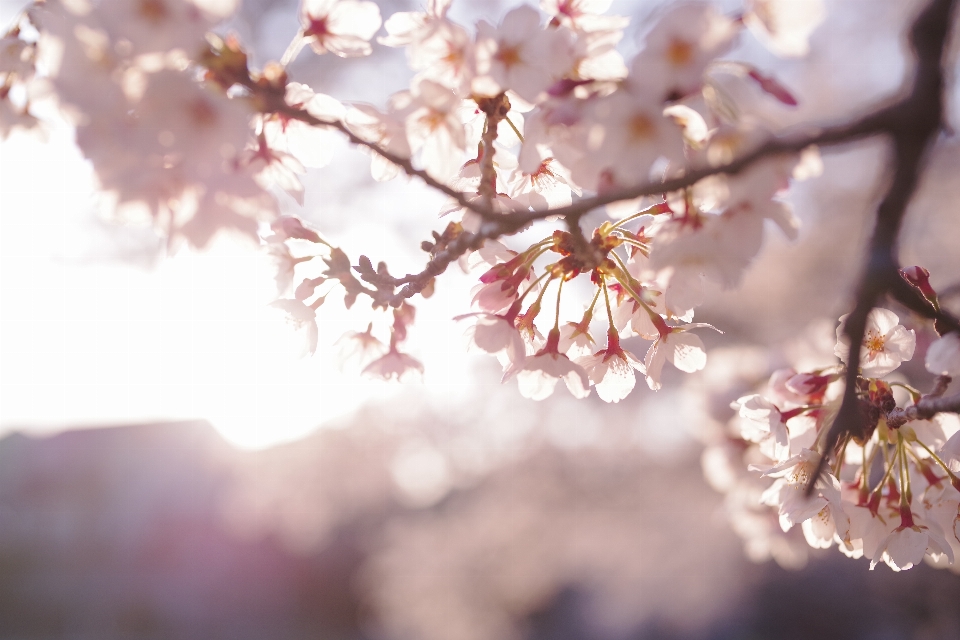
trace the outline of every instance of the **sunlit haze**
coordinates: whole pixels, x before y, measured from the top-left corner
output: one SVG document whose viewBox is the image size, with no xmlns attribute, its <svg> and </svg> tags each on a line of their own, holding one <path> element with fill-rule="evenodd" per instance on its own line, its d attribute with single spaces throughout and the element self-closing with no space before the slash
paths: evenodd
<svg viewBox="0 0 960 640">
<path fill-rule="evenodd" d="M 196 418 L 208 418 L 229 441 L 241 447 L 257 448 L 295 439 L 373 399 L 385 399 L 403 391 L 404 386 L 363 379 L 355 369 L 343 372 L 335 343 L 346 330 L 366 327 L 336 302 L 322 308 L 318 356 L 301 358 L 301 337 L 269 303 L 276 298 L 273 266 L 258 247 L 223 236 L 202 253 L 182 248 L 167 257 L 150 230 L 115 227 L 96 218 L 92 172 L 71 141 L 72 133 L 65 125 L 51 132 L 48 146 L 17 133 L 0 146 L 0 206 L 2 210 L 2 302 L 0 431 L 49 432 L 71 427 Z M 426 365 L 425 390 L 443 400 L 458 396 L 453 387 L 468 389 L 470 360 L 462 355 L 461 327 L 449 321 L 457 305 L 445 303 L 442 289 L 430 305 L 422 305 L 420 320 L 410 342 Z M 360 243 L 372 238 L 377 258 L 391 260 L 401 244 L 386 230 L 372 226 L 354 231 Z M 134 248 L 117 250 L 130 241 Z"/>
</svg>

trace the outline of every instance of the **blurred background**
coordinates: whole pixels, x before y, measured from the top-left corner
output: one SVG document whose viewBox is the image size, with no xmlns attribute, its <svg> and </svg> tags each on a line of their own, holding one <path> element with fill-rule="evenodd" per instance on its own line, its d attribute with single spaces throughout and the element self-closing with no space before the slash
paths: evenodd
<svg viewBox="0 0 960 640">
<path fill-rule="evenodd" d="M 844 313 L 886 174 L 882 140 L 824 151 L 824 176 L 792 187 L 789 197 L 803 223 L 799 241 L 790 244 L 774 229 L 739 291 L 714 293 L 697 315 L 726 333 L 708 338 L 708 367 L 694 376 L 666 370 L 661 392 L 639 388 L 619 405 L 574 400 L 563 389 L 543 404 L 526 401 L 512 385 L 500 386 L 496 362 L 467 354 L 455 316 L 469 309 L 469 281 L 460 273 L 447 274 L 431 300 L 420 304 L 409 348 L 427 367 L 422 382 L 397 386 L 369 381 L 341 366 L 336 340 L 347 330 L 364 328 L 367 317 L 324 305 L 318 356 L 300 360 L 296 335 L 266 306 L 275 294 L 271 264 L 256 249 L 222 240 L 205 251 L 169 254 L 151 230 L 115 227 L 99 219 L 92 170 L 74 147 L 69 126 L 51 125 L 46 145 L 16 134 L 0 145 L 0 638 L 372 638 L 388 640 L 902 638 L 960 638 L 960 576 L 923 565 L 899 574 L 827 551 L 744 548 L 720 495 L 702 478 L 700 453 L 731 417 L 730 401 L 753 389 L 779 366 L 831 363 L 836 318 Z M 732 56 L 769 70 L 801 100 L 792 110 L 758 94 L 753 107 L 772 127 L 843 119 L 897 93 L 910 64 L 901 34 L 922 2 L 899 0 L 827 0 L 827 21 L 814 33 L 806 60 L 777 60 L 746 34 Z M 417 269 L 443 200 L 413 182 L 373 183 L 366 156 L 344 147 L 335 164 L 306 174 L 306 205 L 284 200 L 285 209 L 310 221 L 349 253 L 387 260 L 394 272 Z M 933 285 L 954 305 L 960 277 L 959 228 L 955 221 L 960 142 L 946 132 L 935 151 L 902 235 L 901 262 L 930 268 Z M 291 77 L 345 101 L 383 102 L 410 81 L 402 52 L 376 46 L 372 57 L 347 61 L 304 53 L 290 67 Z M 297 28 L 296 3 L 246 0 L 230 27 L 255 54 L 255 64 L 279 57 Z M 662 2 L 614 0 L 609 13 L 634 16 L 621 47 L 628 59 Z M 499 19 L 513 3 L 455 0 L 451 15 L 462 24 Z M 902 309 L 892 307 L 918 335 L 918 357 L 901 371 L 922 390 L 930 385 L 921 357 L 933 333 Z M 419 8 L 413 1 L 377 0 L 383 14 Z M 1 0 L 0 17 L 6 25 L 24 3 Z M 954 130 L 958 113 L 952 88 L 949 109 Z"/>
</svg>

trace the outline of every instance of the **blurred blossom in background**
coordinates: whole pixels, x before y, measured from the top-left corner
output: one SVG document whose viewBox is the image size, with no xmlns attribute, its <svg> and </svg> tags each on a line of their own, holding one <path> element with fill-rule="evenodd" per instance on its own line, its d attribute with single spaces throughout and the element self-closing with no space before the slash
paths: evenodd
<svg viewBox="0 0 960 640">
<path fill-rule="evenodd" d="M 855 145 L 825 154 L 823 177 L 794 185 L 789 194 L 803 227 L 795 244 L 773 233 L 739 291 L 713 296 L 697 315 L 726 333 L 708 337 L 708 367 L 693 376 L 666 370 L 660 392 L 640 388 L 616 406 L 563 393 L 542 404 L 522 399 L 514 386 L 499 386 L 496 365 L 465 352 L 464 327 L 450 320 L 470 305 L 467 278 L 450 271 L 419 314 L 409 345 L 426 366 L 423 383 L 392 385 L 365 380 L 343 367 L 336 340 L 359 322 L 331 304 L 323 309 L 317 358 L 300 359 L 298 338 L 268 304 L 276 293 L 268 257 L 228 241 L 170 256 L 151 230 L 112 226 L 97 217 L 92 173 L 64 125 L 51 129 L 46 147 L 18 134 L 0 145 L 0 608 L 0 638 L 371 638 L 419 640 L 697 638 L 960 638 L 960 577 L 924 566 L 898 574 L 825 551 L 783 543 L 746 512 L 730 517 L 715 489 L 726 489 L 722 460 L 703 456 L 704 445 L 716 445 L 733 413 L 729 405 L 783 366 L 813 367 L 833 361 L 834 328 L 849 299 L 882 175 L 882 144 Z M 771 70 L 802 99 L 792 110 L 770 100 L 763 116 L 777 126 L 853 115 L 898 88 L 905 68 L 902 30 L 921 3 L 898 0 L 832 1 L 805 60 L 780 60 L 747 39 L 735 55 Z M 343 152 L 341 162 L 305 175 L 306 204 L 282 203 L 354 254 L 386 260 L 396 272 L 416 269 L 442 199 L 415 183 L 373 183 L 363 153 Z M 958 282 L 960 230 L 954 221 L 960 144 L 941 140 L 905 224 L 902 262 L 929 268 L 941 292 Z M 377 46 L 369 59 L 301 58 L 289 68 L 293 77 L 342 100 L 378 103 L 410 82 L 402 51 Z M 231 26 L 263 61 L 280 58 L 297 26 L 296 2 L 247 0 Z M 634 16 L 621 48 L 627 56 L 659 2 L 615 0 L 609 13 Z M 456 1 L 451 12 L 462 24 L 499 19 L 513 3 Z M 926 389 L 931 379 L 918 357 L 900 370 L 909 382 Z M 379 0 L 383 15 L 417 8 L 413 2 Z M 3 1 L 0 16 L 8 24 L 20 3 Z M 933 337 L 899 313 L 918 332 L 918 354 Z"/>
</svg>

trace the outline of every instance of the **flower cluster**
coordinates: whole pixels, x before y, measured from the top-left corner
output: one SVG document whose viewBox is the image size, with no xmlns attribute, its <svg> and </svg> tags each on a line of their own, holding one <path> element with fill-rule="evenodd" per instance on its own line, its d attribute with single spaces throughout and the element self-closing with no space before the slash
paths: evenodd
<svg viewBox="0 0 960 640">
<path fill-rule="evenodd" d="M 706 355 L 691 318 L 707 286 L 733 287 L 758 251 L 766 218 L 794 236 L 798 223 L 780 198 L 802 156 L 786 153 L 730 177 L 713 176 L 664 193 L 652 206 L 619 205 L 628 214 L 584 234 L 574 199 L 713 168 L 756 148 L 770 134 L 727 96 L 732 85 L 750 83 L 787 105 L 797 102 L 777 81 L 748 65 L 721 59 L 748 27 L 770 44 L 785 33 L 804 42 L 815 19 L 792 31 L 773 19 L 785 10 L 776 2 L 753 2 L 742 16 L 725 16 L 706 2 L 683 4 L 665 11 L 651 26 L 640 53 L 628 64 L 616 49 L 629 20 L 604 14 L 605 1 L 543 0 L 539 9 L 524 4 L 508 12 L 498 26 L 480 20 L 473 32 L 448 18 L 449 0 L 433 0 L 423 12 L 397 13 L 383 23 L 377 5 L 367 0 L 302 0 L 299 29 L 282 60 L 253 70 L 239 38 L 208 33 L 236 8 L 231 0 L 48 1 L 31 7 L 3 40 L 3 131 L 35 124 L 29 97 L 38 81 L 51 84 L 62 112 L 75 124 L 78 147 L 92 163 L 109 207 L 123 217 L 150 220 L 169 236 L 203 246 L 220 229 L 234 229 L 261 240 L 280 263 L 281 297 L 297 279 L 296 294 L 276 303 L 306 335 L 306 354 L 317 350 L 316 311 L 333 288 L 341 288 L 348 308 L 358 296 L 369 296 L 374 308 L 394 309 L 389 346 L 365 351 L 393 360 L 367 363 L 366 372 L 392 378 L 420 368 L 419 362 L 397 350 L 413 318 L 408 298 L 432 291 L 433 281 L 452 261 L 483 266 L 471 331 L 476 347 L 502 358 L 505 379 L 516 378 L 525 397 L 546 398 L 561 377 L 574 395 L 585 396 L 593 385 L 603 400 L 617 402 L 632 390 L 638 370 L 656 390 L 665 361 L 687 372 L 703 368 Z M 281 189 L 303 204 L 302 172 L 331 162 L 331 137 L 340 135 L 372 154 L 371 172 L 378 181 L 409 173 L 452 198 L 442 211 L 455 219 L 425 247 L 431 259 L 423 273 L 399 278 L 362 255 L 357 263 L 294 216 L 281 217 L 272 190 Z M 403 48 L 416 74 L 409 89 L 390 96 L 385 109 L 363 104 L 345 105 L 289 78 L 286 67 L 308 43 L 315 55 L 367 56 L 382 25 L 381 45 Z M 595 291 L 584 315 L 567 322 L 540 318 L 546 292 L 555 285 L 558 311 L 562 285 L 583 275 Z M 497 241 L 553 215 L 567 224 L 517 253 Z M 634 336 L 652 341 L 643 359 L 627 350 L 620 341 Z M 305 241 L 321 251 L 295 257 L 291 245 Z M 592 326 L 597 305 L 607 313 Z M 326 265 L 319 276 L 311 261 Z"/>
<path fill-rule="evenodd" d="M 585 233 L 577 219 L 517 252 L 496 239 L 527 228 L 533 220 L 562 216 L 586 190 L 599 193 L 719 165 L 756 148 L 770 134 L 722 97 L 730 83 L 756 83 L 776 99 L 792 104 L 794 99 L 779 83 L 746 65 L 717 60 L 733 47 L 745 22 L 722 15 L 707 3 L 685 4 L 665 12 L 652 27 L 642 51 L 628 66 L 616 48 L 628 19 L 600 14 L 605 3 L 571 1 L 514 8 L 497 26 L 480 21 L 474 34 L 448 18 L 449 2 L 431 2 L 425 12 L 397 13 L 385 21 L 381 44 L 405 48 L 411 67 L 418 72 L 409 89 L 391 96 L 386 111 L 369 105 L 349 105 L 340 121 L 353 140 L 372 151 L 371 173 L 378 181 L 413 172 L 444 187 L 451 199 L 440 213 L 455 219 L 425 247 L 432 260 L 423 274 L 396 278 L 363 256 L 351 272 L 349 261 L 328 279 L 344 287 L 349 301 L 366 294 L 376 307 L 393 307 L 413 292 L 429 289 L 437 272 L 455 259 L 481 272 L 469 319 L 472 345 L 501 359 L 505 380 L 516 378 L 522 395 L 539 400 L 550 396 L 560 379 L 576 397 L 587 396 L 594 385 L 603 401 L 618 402 L 634 388 L 636 371 L 644 375 L 650 388 L 658 389 L 665 361 L 686 372 L 702 369 L 706 358 L 702 341 L 692 330 L 710 326 L 691 322 L 707 287 L 734 288 L 760 248 L 765 220 L 772 220 L 794 238 L 798 222 L 781 198 L 797 168 L 807 171 L 818 163 L 816 150 L 780 156 L 734 176 L 705 179 L 640 206 L 636 201 L 619 205 L 622 216 Z M 561 321 L 560 294 L 582 296 L 579 285 L 566 285 L 581 276 L 593 290 L 582 316 Z M 631 353 L 620 340 L 635 337 L 652 342 L 643 355 Z M 288 109 L 277 116 L 284 122 L 301 117 Z M 556 300 L 556 313 L 540 313 Z M 287 96 L 285 108 L 298 108 Z M 339 121 L 330 112 L 323 122 Z"/>
<path fill-rule="evenodd" d="M 861 431 L 846 433 L 833 450 L 827 450 L 827 435 L 838 411 L 850 346 L 841 320 L 835 352 L 841 361 L 835 366 L 804 372 L 781 368 L 773 373 L 764 393 L 740 397 L 732 406 L 737 413 L 723 438 L 712 443 L 703 454 L 703 470 L 713 485 L 724 493 L 736 529 L 745 539 L 752 556 L 774 556 L 786 565 L 802 554 L 784 534 L 799 524 L 807 544 L 815 549 L 836 546 L 850 558 L 868 557 L 872 569 L 882 561 L 895 571 L 909 569 L 924 560 L 935 566 L 953 566 L 960 547 L 960 420 L 955 414 L 930 411 L 927 403 L 939 400 L 960 364 L 956 332 L 937 339 L 927 351 L 927 369 L 938 376 L 935 392 L 925 396 L 905 383 L 883 379 L 915 355 L 916 333 L 899 324 L 899 319 L 890 309 L 872 309 L 860 350 L 860 365 L 856 391 L 861 417 Z"/>
</svg>

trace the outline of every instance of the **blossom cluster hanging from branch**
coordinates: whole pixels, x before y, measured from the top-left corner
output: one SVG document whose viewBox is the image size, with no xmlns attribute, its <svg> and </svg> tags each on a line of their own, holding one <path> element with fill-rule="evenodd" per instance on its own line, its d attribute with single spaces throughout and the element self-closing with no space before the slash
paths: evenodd
<svg viewBox="0 0 960 640">
<path fill-rule="evenodd" d="M 761 247 L 766 219 L 794 239 L 800 225 L 783 197 L 792 182 L 820 172 L 819 148 L 881 135 L 893 140 L 891 189 L 880 206 L 866 267 L 851 311 L 838 328 L 837 366 L 810 372 L 778 371 L 767 395 L 747 395 L 734 404 L 740 415 L 727 449 L 710 459 L 731 461 L 764 489 L 752 502 L 775 508 L 784 531 L 800 523 L 810 546 L 832 546 L 902 570 L 922 560 L 951 565 L 960 548 L 960 486 L 959 397 L 945 395 L 950 378 L 960 373 L 960 322 L 941 308 L 923 267 L 900 268 L 895 251 L 901 220 L 942 117 L 942 59 L 955 2 L 935 0 L 918 16 L 910 35 L 918 63 L 902 97 L 849 121 L 785 132 L 769 131 L 731 100 L 730 91 L 748 84 L 788 106 L 798 98 L 766 71 L 726 57 L 747 31 L 780 56 L 804 55 L 809 34 L 824 17 L 819 1 L 747 0 L 740 15 L 725 15 L 705 1 L 670 5 L 649 28 L 639 53 L 627 64 L 617 48 L 629 19 L 604 14 L 610 0 L 547 0 L 511 9 L 496 26 L 481 20 L 473 31 L 447 17 L 451 0 L 430 0 L 425 12 L 396 13 L 383 22 L 378 5 L 368 0 L 301 0 L 300 27 L 280 61 L 255 70 L 239 37 L 210 32 L 237 8 L 232 0 L 49 0 L 32 4 L 0 42 L 0 134 L 40 128 L 44 105 L 53 105 L 76 126 L 76 137 L 117 217 L 150 221 L 171 241 L 203 247 L 219 230 L 232 229 L 256 239 L 281 261 L 279 306 L 306 335 L 306 352 L 318 348 L 317 313 L 334 290 L 349 309 L 361 296 L 389 317 L 389 340 L 381 341 L 370 326 L 343 337 L 372 376 L 399 380 L 423 369 L 403 345 L 416 316 L 413 300 L 430 296 L 438 277 L 455 263 L 477 277 L 472 309 L 460 316 L 475 348 L 494 355 L 525 397 L 543 401 L 561 380 L 573 395 L 618 403 L 635 388 L 637 373 L 656 391 L 666 362 L 687 373 L 705 368 L 706 352 L 698 332 L 715 328 L 693 319 L 707 288 L 736 288 Z M 338 136 L 370 154 L 372 178 L 382 182 L 405 174 L 446 196 L 445 225 L 420 245 L 427 256 L 422 271 L 399 276 L 364 255 L 354 258 L 297 217 L 280 214 L 272 189 L 282 189 L 302 204 L 304 168 L 328 165 Z M 390 96 L 384 107 L 342 103 L 292 79 L 286 66 L 300 55 L 368 56 L 376 44 L 404 49 L 414 76 L 409 89 Z M 910 388 L 902 407 L 884 377 L 914 355 L 915 339 L 891 311 L 875 307 L 885 294 L 933 322 L 942 338 L 931 347 L 925 362 L 939 382 L 929 395 Z M 583 296 L 583 312 L 572 318 L 561 314 L 562 296 Z M 605 205 L 614 218 L 585 229 L 584 216 Z M 511 247 L 518 232 L 543 228 L 535 241 Z M 622 340 L 637 337 L 649 343 L 644 353 L 632 353 Z M 314 278 L 302 275 L 307 264 L 318 264 Z"/>
</svg>

